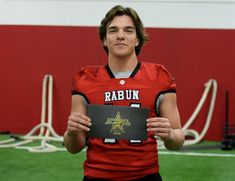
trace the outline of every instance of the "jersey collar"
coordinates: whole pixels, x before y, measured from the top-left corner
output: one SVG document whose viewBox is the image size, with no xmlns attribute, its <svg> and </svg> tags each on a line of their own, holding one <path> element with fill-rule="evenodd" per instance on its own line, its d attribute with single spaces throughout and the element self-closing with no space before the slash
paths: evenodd
<svg viewBox="0 0 235 181">
<path fill-rule="evenodd" d="M 131 74 L 129 78 L 133 78 L 137 73 L 141 66 L 141 62 L 138 62 L 135 68 Z M 112 72 L 108 64 L 106 64 L 105 67 L 107 71 L 107 72 L 112 80 L 113 77 L 114 79 L 115 77 Z"/>
</svg>

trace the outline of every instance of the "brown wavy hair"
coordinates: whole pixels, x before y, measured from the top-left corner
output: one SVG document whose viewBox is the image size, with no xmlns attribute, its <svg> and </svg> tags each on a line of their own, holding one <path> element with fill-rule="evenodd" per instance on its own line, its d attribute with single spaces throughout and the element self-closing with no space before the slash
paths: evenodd
<svg viewBox="0 0 235 181">
<path fill-rule="evenodd" d="M 145 31 L 143 24 L 136 11 L 133 9 L 129 7 L 126 7 L 126 8 L 120 5 L 117 5 L 110 9 L 102 20 L 100 26 L 98 27 L 99 35 L 100 38 L 102 42 L 106 36 L 107 30 L 107 28 L 111 22 L 114 18 L 114 17 L 119 16 L 126 15 L 130 17 L 133 21 L 136 30 L 138 41 L 139 39 L 139 45 L 135 47 L 135 52 L 138 56 L 144 44 L 148 41 L 148 37 Z M 109 53 L 108 50 L 109 49 L 105 46 L 103 46 L 103 47 L 107 54 Z"/>
</svg>

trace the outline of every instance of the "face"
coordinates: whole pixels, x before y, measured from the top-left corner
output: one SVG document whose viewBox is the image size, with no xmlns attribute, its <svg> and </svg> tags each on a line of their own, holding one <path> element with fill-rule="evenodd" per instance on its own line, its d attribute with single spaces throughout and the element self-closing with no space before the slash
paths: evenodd
<svg viewBox="0 0 235 181">
<path fill-rule="evenodd" d="M 132 17 L 130 17 L 126 15 L 121 15 L 123 16 L 116 16 L 111 22 L 107 28 L 107 31 L 106 36 L 103 43 L 108 49 L 110 57 L 111 56 L 115 56 L 122 57 L 129 56 L 133 54 L 135 54 L 135 47 L 138 46 L 139 42 L 136 33 L 135 27 L 131 18 Z"/>
</svg>

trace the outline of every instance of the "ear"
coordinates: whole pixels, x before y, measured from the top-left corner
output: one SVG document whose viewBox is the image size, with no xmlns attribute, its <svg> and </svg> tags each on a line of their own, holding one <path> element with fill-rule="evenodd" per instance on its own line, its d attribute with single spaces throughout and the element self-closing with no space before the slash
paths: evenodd
<svg viewBox="0 0 235 181">
<path fill-rule="evenodd" d="M 106 39 L 105 37 L 103 40 L 103 46 L 107 46 Z"/>
<path fill-rule="evenodd" d="M 137 37 L 135 45 L 136 46 L 140 45 L 139 44 L 139 39 Z"/>
</svg>

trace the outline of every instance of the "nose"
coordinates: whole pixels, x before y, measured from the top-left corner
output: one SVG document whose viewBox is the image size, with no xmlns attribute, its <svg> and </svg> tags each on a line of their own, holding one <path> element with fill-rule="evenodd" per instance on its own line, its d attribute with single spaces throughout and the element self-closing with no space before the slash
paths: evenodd
<svg viewBox="0 0 235 181">
<path fill-rule="evenodd" d="M 120 40 L 124 40 L 125 39 L 124 32 L 124 31 L 120 29 L 117 34 L 117 39 Z"/>
</svg>

